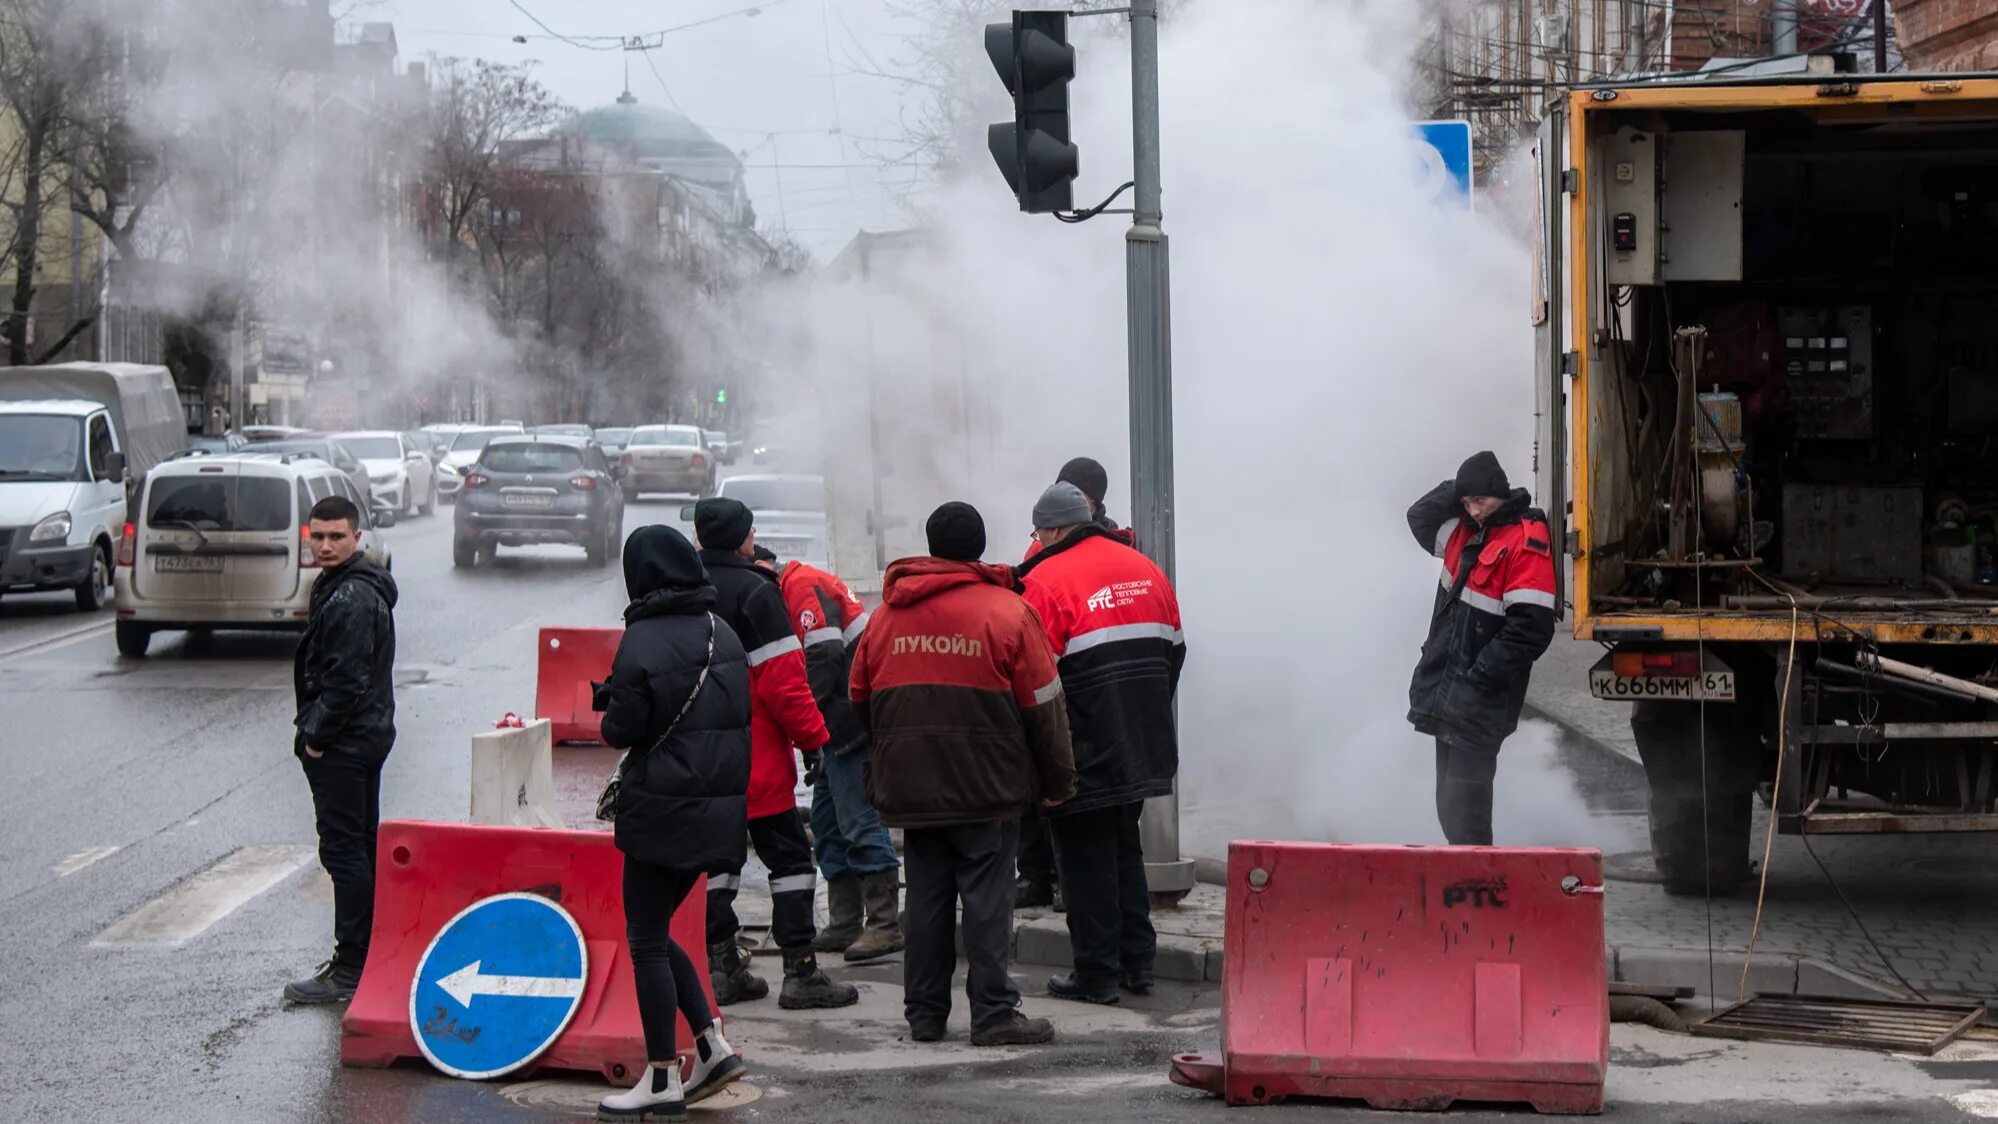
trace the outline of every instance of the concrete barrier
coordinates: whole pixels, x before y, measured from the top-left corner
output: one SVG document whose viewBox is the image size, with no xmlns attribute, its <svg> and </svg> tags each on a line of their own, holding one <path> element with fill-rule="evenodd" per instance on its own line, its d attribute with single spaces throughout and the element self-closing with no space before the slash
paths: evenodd
<svg viewBox="0 0 1998 1124">
<path fill-rule="evenodd" d="M 471 750 L 470 823 L 499 826 L 556 828 L 564 825 L 556 813 L 552 777 L 552 725 L 549 719 L 536 719 L 519 728 L 502 728 L 473 736 Z"/>
</svg>

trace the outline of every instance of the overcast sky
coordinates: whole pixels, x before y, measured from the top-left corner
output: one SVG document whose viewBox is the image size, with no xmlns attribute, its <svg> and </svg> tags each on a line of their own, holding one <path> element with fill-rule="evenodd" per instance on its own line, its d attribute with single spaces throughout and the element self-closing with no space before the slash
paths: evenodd
<svg viewBox="0 0 1998 1124">
<path fill-rule="evenodd" d="M 352 19 L 394 22 L 403 62 L 437 57 L 482 57 L 510 63 L 534 60 L 536 77 L 577 110 L 612 103 L 624 88 L 628 62 L 630 91 L 643 103 L 677 108 L 743 157 L 760 226 L 790 229 L 824 262 L 859 229 L 884 230 L 908 225 L 887 183 L 909 181 L 912 166 L 882 166 L 903 154 L 899 84 L 863 73 L 867 70 L 897 71 L 905 30 L 882 0 L 521 0 L 374 0 L 361 4 Z M 586 49 L 549 36 L 527 12 L 556 33 L 604 48 L 614 45 L 587 36 L 636 36 L 720 16 L 714 22 L 665 34 L 658 49 L 645 52 Z M 736 14 L 753 4 L 762 10 L 756 15 Z"/>
</svg>

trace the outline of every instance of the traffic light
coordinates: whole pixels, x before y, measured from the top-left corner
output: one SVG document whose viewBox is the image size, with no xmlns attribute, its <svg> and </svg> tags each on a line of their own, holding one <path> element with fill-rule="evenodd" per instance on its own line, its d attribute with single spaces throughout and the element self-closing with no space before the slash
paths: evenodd
<svg viewBox="0 0 1998 1124">
<path fill-rule="evenodd" d="M 1079 150 L 1070 142 L 1068 83 L 1075 75 L 1075 51 L 1068 43 L 1066 11 L 1013 11 L 1011 23 L 989 24 L 985 30 L 986 49 L 1014 101 L 1014 121 L 988 126 L 988 147 L 1025 213 L 1041 213 L 1072 209 L 1072 183 L 1079 171 Z"/>
<path fill-rule="evenodd" d="M 725 388 L 718 388 L 716 399 L 717 404 L 726 404 L 727 400 L 727 392 Z"/>
</svg>

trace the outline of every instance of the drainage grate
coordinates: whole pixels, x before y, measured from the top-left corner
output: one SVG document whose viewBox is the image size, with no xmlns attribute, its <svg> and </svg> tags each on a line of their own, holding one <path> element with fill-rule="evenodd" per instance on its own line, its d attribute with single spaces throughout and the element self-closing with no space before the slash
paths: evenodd
<svg viewBox="0 0 1998 1124">
<path fill-rule="evenodd" d="M 1873 1049 L 1933 1055 L 1984 1018 L 1983 1005 L 1838 998 L 1820 996 L 1759 994 L 1722 1010 L 1689 1028 L 1694 1035 L 1745 1040 L 1790 1042 L 1840 1047 Z"/>
</svg>

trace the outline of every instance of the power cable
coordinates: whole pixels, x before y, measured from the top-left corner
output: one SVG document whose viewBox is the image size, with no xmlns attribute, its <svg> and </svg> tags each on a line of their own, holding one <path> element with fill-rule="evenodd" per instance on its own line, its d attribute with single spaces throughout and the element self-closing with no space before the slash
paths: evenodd
<svg viewBox="0 0 1998 1124">
<path fill-rule="evenodd" d="M 1103 213 L 1107 207 L 1126 191 L 1134 187 L 1134 181 L 1127 181 L 1097 206 L 1083 211 L 1059 212 L 1052 212 L 1055 218 L 1065 223 L 1078 223 L 1086 221 Z"/>
</svg>

